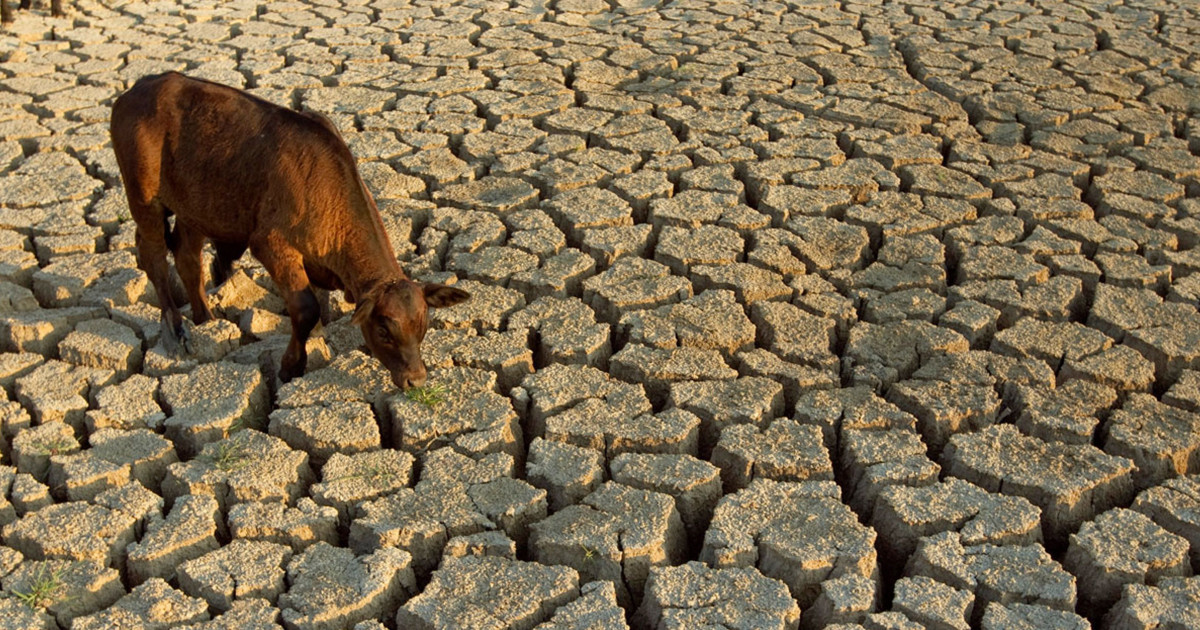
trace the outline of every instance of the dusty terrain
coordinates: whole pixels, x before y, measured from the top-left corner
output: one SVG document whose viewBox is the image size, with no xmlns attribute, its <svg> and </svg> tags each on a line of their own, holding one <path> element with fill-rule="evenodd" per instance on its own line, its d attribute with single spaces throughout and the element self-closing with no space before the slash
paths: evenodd
<svg viewBox="0 0 1200 630">
<path fill-rule="evenodd" d="M 348 0 L 124 2 L 81 1 L 56 20 L 40 5 L 0 31 L 0 379 L 0 628 L 702 628 L 1200 628 L 1200 621 L 1200 265 L 1200 7 L 1185 0 L 898 2 Z M 109 104 L 141 75 L 180 70 L 332 117 L 356 156 L 404 268 L 418 279 L 457 283 L 475 298 L 436 314 L 424 347 L 432 384 L 421 396 L 400 395 L 362 345 L 340 294 L 322 295 L 325 320 L 304 377 L 281 387 L 275 375 L 289 326 L 271 281 L 249 255 L 211 299 L 219 319 L 194 329 L 191 355 L 163 347 L 153 292 L 136 264 L 133 227 L 108 139 Z"/>
</svg>

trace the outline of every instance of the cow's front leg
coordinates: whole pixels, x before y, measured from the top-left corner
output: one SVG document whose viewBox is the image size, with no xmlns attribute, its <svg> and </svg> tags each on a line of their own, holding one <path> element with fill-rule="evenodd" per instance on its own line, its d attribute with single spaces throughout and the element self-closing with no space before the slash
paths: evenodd
<svg viewBox="0 0 1200 630">
<path fill-rule="evenodd" d="M 285 383 L 296 377 L 304 374 L 307 362 L 306 344 L 311 332 L 320 319 L 320 308 L 304 269 L 302 255 L 281 239 L 270 237 L 250 245 L 252 253 L 264 266 L 275 282 L 286 302 L 292 329 L 291 338 L 282 358 L 279 377 Z"/>
<path fill-rule="evenodd" d="M 287 296 L 287 305 L 292 327 L 292 336 L 282 359 L 279 375 L 281 382 L 286 382 L 305 373 L 307 362 L 307 341 L 313 329 L 320 320 L 320 304 L 310 287 L 300 291 L 296 291 Z"/>
</svg>

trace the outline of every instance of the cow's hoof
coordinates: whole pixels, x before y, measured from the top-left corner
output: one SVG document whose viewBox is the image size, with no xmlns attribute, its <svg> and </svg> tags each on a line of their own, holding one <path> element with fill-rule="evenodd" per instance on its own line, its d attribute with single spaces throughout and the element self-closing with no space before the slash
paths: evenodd
<svg viewBox="0 0 1200 630">
<path fill-rule="evenodd" d="M 188 327 L 185 325 L 180 327 L 178 334 L 179 344 L 179 348 L 183 356 L 190 356 L 194 354 L 196 349 L 196 343 L 192 336 Z"/>
<path fill-rule="evenodd" d="M 195 350 L 195 342 L 189 330 L 190 326 L 184 319 L 176 326 L 171 326 L 165 319 L 162 323 L 163 330 L 162 339 L 164 347 L 169 355 L 178 358 L 192 355 Z"/>
<path fill-rule="evenodd" d="M 278 375 L 280 382 L 285 384 L 298 377 L 303 376 L 306 366 L 304 362 L 297 364 L 288 365 L 286 364 L 281 365 Z"/>
</svg>

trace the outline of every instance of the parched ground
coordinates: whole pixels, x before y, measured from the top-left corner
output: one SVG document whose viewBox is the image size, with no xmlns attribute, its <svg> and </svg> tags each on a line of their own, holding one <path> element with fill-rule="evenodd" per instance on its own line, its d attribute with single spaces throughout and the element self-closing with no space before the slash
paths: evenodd
<svg viewBox="0 0 1200 630">
<path fill-rule="evenodd" d="M 1200 381 L 1200 7 L 1186 0 L 895 2 L 349 0 L 130 2 L 82 1 L 55 20 L 39 5 L 0 30 L 0 456 L 0 628 L 693 628 L 1200 628 Z M 422 396 L 400 395 L 362 345 L 340 294 L 322 296 L 325 321 L 304 377 L 280 387 L 275 371 L 290 328 L 270 279 L 248 255 L 210 298 L 219 319 L 194 329 L 190 355 L 163 346 L 153 291 L 136 265 L 134 232 L 107 134 L 110 103 L 141 75 L 179 70 L 332 117 L 355 155 L 403 267 L 417 279 L 458 283 L 473 300 L 435 313 L 424 347 L 433 386 Z"/>
</svg>

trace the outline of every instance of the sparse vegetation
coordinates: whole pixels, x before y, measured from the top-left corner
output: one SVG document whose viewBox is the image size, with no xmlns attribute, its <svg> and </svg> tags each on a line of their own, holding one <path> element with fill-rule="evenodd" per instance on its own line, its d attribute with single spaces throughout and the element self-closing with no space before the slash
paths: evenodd
<svg viewBox="0 0 1200 630">
<path fill-rule="evenodd" d="M 48 606 L 56 599 L 56 595 L 64 585 L 61 580 L 62 568 L 49 570 L 47 565 L 42 564 L 32 578 L 26 589 L 12 588 L 10 594 L 32 609 L 43 608 Z"/>
<path fill-rule="evenodd" d="M 244 417 L 240 417 L 231 423 L 226 431 L 226 437 L 248 428 L 247 419 Z"/>
<path fill-rule="evenodd" d="M 213 453 L 204 457 L 212 462 L 217 469 L 227 472 L 231 472 L 240 469 L 249 463 L 249 454 L 244 451 L 240 446 L 227 441 L 223 441 L 217 445 Z"/>
<path fill-rule="evenodd" d="M 404 393 L 407 399 L 432 408 L 445 401 L 448 394 L 448 389 L 442 385 L 430 385 L 432 386 L 410 388 Z"/>
<path fill-rule="evenodd" d="M 37 441 L 32 444 L 33 449 L 39 453 L 51 456 L 62 454 L 70 451 L 78 446 L 75 441 L 65 436 L 58 436 Z"/>
<path fill-rule="evenodd" d="M 387 481 L 397 476 L 397 472 L 383 465 L 375 464 L 367 467 L 361 475 L 369 481 Z"/>
</svg>

